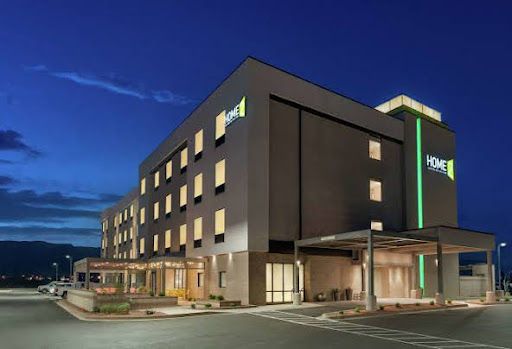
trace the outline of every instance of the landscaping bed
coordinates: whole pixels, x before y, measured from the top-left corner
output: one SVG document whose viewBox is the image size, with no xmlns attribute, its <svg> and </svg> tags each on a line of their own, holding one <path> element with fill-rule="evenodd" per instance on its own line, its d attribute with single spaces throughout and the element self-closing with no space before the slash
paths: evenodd
<svg viewBox="0 0 512 349">
<path fill-rule="evenodd" d="M 495 302 L 487 302 L 485 298 L 481 298 L 477 300 L 475 299 L 467 300 L 466 303 L 474 304 L 487 305 L 506 304 L 512 304 L 512 298 L 506 297 L 504 298 L 498 299 L 497 298 Z"/>
<path fill-rule="evenodd" d="M 365 315 L 373 315 L 391 313 L 404 312 L 446 309 L 460 307 L 467 307 L 467 304 L 463 303 L 454 303 L 448 300 L 445 305 L 439 305 L 432 302 L 426 303 L 402 304 L 398 303 L 390 305 L 379 305 L 377 311 L 366 311 L 363 306 L 357 306 L 353 309 L 326 313 L 322 314 L 321 318 L 335 319 L 339 319 Z"/>
</svg>

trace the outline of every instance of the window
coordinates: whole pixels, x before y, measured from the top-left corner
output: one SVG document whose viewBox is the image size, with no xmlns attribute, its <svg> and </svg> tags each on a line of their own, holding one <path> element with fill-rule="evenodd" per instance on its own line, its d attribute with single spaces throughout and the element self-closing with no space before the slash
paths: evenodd
<svg viewBox="0 0 512 349">
<path fill-rule="evenodd" d="M 172 160 L 169 160 L 166 164 L 166 181 L 169 181 L 171 179 L 172 175 Z"/>
<path fill-rule="evenodd" d="M 181 152 L 181 161 L 180 165 L 181 173 L 184 173 L 186 170 L 188 162 L 188 148 L 184 148 Z"/>
<path fill-rule="evenodd" d="M 143 257 L 144 256 L 145 246 L 145 238 L 141 238 L 139 242 L 139 245 L 140 257 Z"/>
<path fill-rule="evenodd" d="M 117 244 L 117 235 L 114 235 L 114 248 Z"/>
<path fill-rule="evenodd" d="M 119 223 L 121 226 L 123 219 L 123 215 L 122 210 L 119 214 Z"/>
<path fill-rule="evenodd" d="M 216 147 L 219 146 L 225 142 L 225 111 L 222 111 L 216 118 L 216 124 L 215 143 Z"/>
<path fill-rule="evenodd" d="M 180 211 L 184 211 L 186 210 L 187 200 L 187 185 L 183 185 L 180 189 Z"/>
<path fill-rule="evenodd" d="M 202 229 L 203 231 L 202 224 L 202 217 L 201 217 L 194 219 L 194 248 L 196 248 L 201 247 L 202 241 Z"/>
<path fill-rule="evenodd" d="M 171 246 L 171 231 L 170 229 L 165 231 L 165 250 L 166 252 L 170 252 Z"/>
<path fill-rule="evenodd" d="M 160 173 L 158 170 L 156 173 L 155 171 L 154 178 L 154 186 L 155 190 L 159 187 L 160 183 Z"/>
<path fill-rule="evenodd" d="M 220 243 L 224 242 L 225 226 L 225 209 L 220 209 L 215 212 L 215 228 L 214 233 L 215 231 L 215 243 Z"/>
<path fill-rule="evenodd" d="M 383 231 L 383 225 L 382 221 L 372 220 L 371 223 L 371 230 L 379 231 Z"/>
<path fill-rule="evenodd" d="M 133 218 L 134 210 L 133 204 L 131 205 L 130 206 L 130 218 Z"/>
<path fill-rule="evenodd" d="M 379 180 L 370 179 L 370 200 L 375 201 L 381 202 L 382 200 L 382 182 Z"/>
<path fill-rule="evenodd" d="M 127 207 L 124 211 L 124 221 L 127 221 L 128 215 L 128 211 Z"/>
<path fill-rule="evenodd" d="M 204 273 L 202 272 L 198 272 L 198 280 L 197 287 L 204 287 Z"/>
<path fill-rule="evenodd" d="M 225 159 L 224 159 L 215 164 L 215 194 L 218 194 L 224 192 L 225 188 Z"/>
<path fill-rule="evenodd" d="M 186 242 L 186 232 L 187 228 L 186 224 L 184 224 L 180 226 L 180 251 L 184 251 L 185 250 Z"/>
<path fill-rule="evenodd" d="M 140 194 L 141 196 L 145 194 L 146 192 L 146 178 L 142 178 L 140 184 Z"/>
<path fill-rule="evenodd" d="M 126 259 L 127 259 L 127 254 L 126 250 L 123 254 L 123 258 Z"/>
<path fill-rule="evenodd" d="M 122 257 L 122 255 L 120 251 L 118 254 L 118 259 L 121 259 Z"/>
<path fill-rule="evenodd" d="M 158 234 L 155 234 L 153 237 L 153 254 L 156 255 L 158 251 Z"/>
<path fill-rule="evenodd" d="M 374 139 L 370 139 L 369 142 L 369 157 L 372 159 L 379 160 L 380 162 L 381 158 L 381 144 L 380 140 Z"/>
<path fill-rule="evenodd" d="M 171 212 L 172 208 L 172 198 L 171 194 L 169 194 L 166 196 L 165 203 L 165 212 L 166 216 L 169 216 Z"/>
<path fill-rule="evenodd" d="M 222 288 L 226 288 L 227 286 L 227 276 L 225 271 L 221 271 L 220 273 L 219 271 L 219 287 Z"/>
<path fill-rule="evenodd" d="M 145 224 L 145 209 L 143 206 L 140 210 L 140 224 L 143 225 Z"/>
<path fill-rule="evenodd" d="M 179 269 L 175 269 L 174 272 L 174 288 L 177 289 L 181 289 L 185 287 L 184 284 L 184 273 L 185 269 L 181 268 Z"/>
<path fill-rule="evenodd" d="M 122 242 L 122 232 L 119 232 L 119 235 L 118 242 L 120 246 Z"/>
<path fill-rule="evenodd" d="M 155 221 L 158 220 L 159 216 L 159 203 L 158 201 L 154 203 L 154 219 Z"/>
<path fill-rule="evenodd" d="M 194 181 L 194 203 L 196 204 L 201 202 L 203 191 L 203 174 L 201 173 L 197 175 L 196 174 Z"/>
<path fill-rule="evenodd" d="M 199 160 L 201 158 L 203 149 L 203 131 L 201 128 L 195 135 L 195 153 L 194 151 L 195 157 L 195 161 Z"/>
<path fill-rule="evenodd" d="M 130 242 L 133 238 L 133 227 L 130 227 L 129 232 Z"/>
<path fill-rule="evenodd" d="M 127 235 L 127 230 L 124 230 L 124 240 L 122 241 L 126 242 L 127 241 L 128 233 Z"/>
</svg>

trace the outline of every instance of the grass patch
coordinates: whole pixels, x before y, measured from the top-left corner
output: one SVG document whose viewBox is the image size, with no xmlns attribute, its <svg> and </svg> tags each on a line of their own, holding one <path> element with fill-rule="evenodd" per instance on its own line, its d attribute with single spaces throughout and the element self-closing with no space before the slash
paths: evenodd
<svg viewBox="0 0 512 349">
<path fill-rule="evenodd" d="M 131 307 L 129 303 L 122 303 L 118 304 L 108 304 L 100 305 L 98 308 L 98 312 L 108 314 L 114 313 L 119 314 L 128 314 L 130 310 Z"/>
<path fill-rule="evenodd" d="M 385 309 L 385 306 L 381 304 L 377 307 L 379 307 L 379 311 L 380 309 L 381 311 Z"/>
<path fill-rule="evenodd" d="M 362 306 L 358 305 L 354 308 L 354 312 L 359 313 L 361 312 L 362 308 Z"/>
</svg>

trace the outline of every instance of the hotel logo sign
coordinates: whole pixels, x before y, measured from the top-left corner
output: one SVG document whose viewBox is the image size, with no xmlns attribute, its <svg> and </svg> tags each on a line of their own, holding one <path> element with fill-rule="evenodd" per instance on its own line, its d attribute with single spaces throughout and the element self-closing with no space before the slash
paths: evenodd
<svg viewBox="0 0 512 349">
<path fill-rule="evenodd" d="M 453 181 L 454 179 L 454 159 L 448 160 L 442 159 L 438 157 L 428 154 L 426 154 L 426 166 L 428 170 L 446 175 Z"/>
<path fill-rule="evenodd" d="M 230 125 L 232 123 L 239 118 L 245 117 L 246 115 L 246 98 L 247 97 L 243 96 L 240 102 L 234 107 L 226 113 L 225 118 L 225 125 L 226 127 Z"/>
</svg>

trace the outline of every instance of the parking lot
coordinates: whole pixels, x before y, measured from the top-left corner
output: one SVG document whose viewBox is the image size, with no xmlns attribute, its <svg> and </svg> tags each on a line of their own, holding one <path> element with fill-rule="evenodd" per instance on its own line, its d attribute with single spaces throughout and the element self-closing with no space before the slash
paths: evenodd
<svg viewBox="0 0 512 349">
<path fill-rule="evenodd" d="M 56 305 L 52 297 L 37 294 L 33 292 L 14 292 L 8 294 L 0 292 L 0 348 L 213 348 L 313 348 L 410 348 L 415 347 L 446 348 L 512 348 L 512 325 L 511 320 L 512 306 L 504 305 L 489 307 L 478 306 L 466 309 L 404 315 L 381 316 L 340 322 L 317 319 L 293 312 L 268 312 L 263 306 L 259 312 L 214 315 L 147 321 L 80 321 Z M 412 334 L 403 337 L 404 332 Z"/>
</svg>

